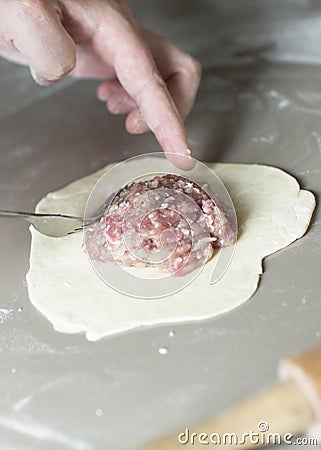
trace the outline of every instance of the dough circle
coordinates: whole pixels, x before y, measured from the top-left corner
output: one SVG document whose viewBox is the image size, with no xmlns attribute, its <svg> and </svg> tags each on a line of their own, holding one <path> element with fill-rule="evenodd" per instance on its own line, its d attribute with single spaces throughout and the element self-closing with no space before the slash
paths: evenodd
<svg viewBox="0 0 321 450">
<path fill-rule="evenodd" d="M 201 273 L 191 284 L 181 291 L 171 296 L 159 299 L 149 300 L 130 298 L 115 291 L 108 286 L 97 276 L 81 246 L 83 237 L 82 232 L 62 238 L 50 238 L 42 235 L 31 226 L 32 238 L 30 260 L 30 269 L 27 275 L 27 280 L 29 295 L 32 304 L 48 318 L 56 330 L 67 333 L 85 332 L 88 340 L 94 341 L 106 336 L 144 326 L 179 323 L 211 318 L 231 310 L 249 299 L 257 288 L 262 269 L 262 258 L 285 247 L 302 236 L 308 227 L 315 205 L 314 195 L 309 191 L 301 190 L 295 178 L 277 168 L 259 165 L 213 163 L 208 165 L 222 180 L 229 192 L 234 203 L 238 219 L 239 229 L 239 237 L 231 264 L 217 284 L 209 285 L 209 279 L 215 263 L 215 257 L 206 265 Z M 81 216 L 92 188 L 108 167 L 74 182 L 58 191 L 49 194 L 39 202 L 35 211 L 63 213 Z"/>
</svg>

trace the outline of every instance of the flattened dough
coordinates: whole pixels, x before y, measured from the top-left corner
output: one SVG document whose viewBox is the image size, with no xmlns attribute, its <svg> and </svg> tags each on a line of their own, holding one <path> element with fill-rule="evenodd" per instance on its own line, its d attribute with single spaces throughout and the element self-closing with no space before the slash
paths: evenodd
<svg viewBox="0 0 321 450">
<path fill-rule="evenodd" d="M 257 288 L 262 269 L 262 258 L 286 246 L 303 235 L 308 227 L 315 204 L 315 198 L 311 192 L 300 189 L 296 180 L 291 176 L 276 168 L 259 165 L 231 164 L 210 164 L 210 168 L 221 178 L 230 193 L 236 209 L 239 225 L 239 237 L 233 259 L 227 271 L 216 284 L 210 286 L 209 281 L 215 259 L 211 260 L 197 278 L 183 290 L 169 297 L 154 300 L 134 299 L 118 293 L 104 284 L 96 274 L 81 246 L 82 240 L 82 232 L 63 238 L 47 238 L 31 227 L 32 239 L 30 265 L 27 280 L 30 300 L 51 322 L 56 330 L 68 333 L 85 332 L 88 340 L 96 340 L 106 336 L 143 326 L 158 324 L 185 322 L 210 318 L 231 310 L 249 299 Z M 37 206 L 37 212 L 48 212 L 67 213 L 81 216 L 90 191 L 107 168 L 72 183 L 57 192 L 48 194 Z"/>
</svg>

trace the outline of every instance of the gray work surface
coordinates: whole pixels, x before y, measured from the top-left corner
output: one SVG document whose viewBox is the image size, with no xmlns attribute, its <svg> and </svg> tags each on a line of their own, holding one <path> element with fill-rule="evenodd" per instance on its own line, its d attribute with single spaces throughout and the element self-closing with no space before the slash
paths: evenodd
<svg viewBox="0 0 321 450">
<path fill-rule="evenodd" d="M 310 228 L 302 239 L 264 261 L 264 272 L 257 292 L 245 305 L 223 316 L 204 322 L 147 328 L 91 343 L 82 335 L 66 335 L 53 331 L 51 324 L 29 303 L 25 279 L 28 268 L 30 237 L 27 224 L 5 220 L 0 221 L 1 275 L 0 320 L 0 450 L 117 450 L 126 449 L 172 430 L 183 430 L 224 410 L 275 380 L 279 360 L 321 342 L 321 301 L 320 284 L 321 216 L 317 208 Z M 191 146 L 197 159 L 211 161 L 259 163 L 277 166 L 296 176 L 302 186 L 319 196 L 321 163 L 321 8 L 319 1 L 282 1 L 137 0 L 129 2 L 137 17 L 146 25 L 172 38 L 201 61 L 204 71 L 197 102 L 186 123 Z M 142 153 L 160 150 L 152 135 L 130 136 L 125 132 L 123 117 L 111 116 L 95 96 L 96 82 L 67 80 L 47 88 L 36 87 L 27 69 L 0 60 L 0 208 L 31 210 L 42 196 L 111 162 Z M 159 347 L 169 347 L 166 356 L 158 353 Z"/>
</svg>

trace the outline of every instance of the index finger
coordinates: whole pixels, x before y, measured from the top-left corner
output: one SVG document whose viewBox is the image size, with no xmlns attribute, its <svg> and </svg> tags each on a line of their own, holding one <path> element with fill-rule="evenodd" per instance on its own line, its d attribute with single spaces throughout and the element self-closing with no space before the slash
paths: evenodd
<svg viewBox="0 0 321 450">
<path fill-rule="evenodd" d="M 153 132 L 168 158 L 176 165 L 183 169 L 191 169 L 194 165 L 188 145 L 186 133 L 183 122 L 167 89 L 166 84 L 160 75 L 149 49 L 140 36 L 133 23 L 123 16 L 119 11 L 113 10 L 111 17 L 109 12 L 108 23 L 101 24 L 95 38 L 95 45 L 102 59 L 106 58 L 106 63 L 112 63 L 118 78 L 120 82 L 127 92 L 135 101 L 147 125 Z"/>
</svg>

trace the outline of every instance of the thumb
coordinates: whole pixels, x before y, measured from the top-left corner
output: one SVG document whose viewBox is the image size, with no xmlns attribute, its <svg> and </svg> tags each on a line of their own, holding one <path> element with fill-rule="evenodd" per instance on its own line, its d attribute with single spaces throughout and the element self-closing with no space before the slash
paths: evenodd
<svg viewBox="0 0 321 450">
<path fill-rule="evenodd" d="M 65 75 L 72 71 L 76 63 L 76 47 L 74 41 L 66 31 L 61 23 L 58 12 L 52 5 L 41 2 L 24 1 L 18 7 L 16 2 L 8 2 L 6 8 L 6 16 L 8 19 L 6 25 L 7 33 L 17 49 L 21 52 L 29 65 L 33 76 L 36 82 L 40 84 L 49 84 L 61 78 Z M 15 24 L 11 26 L 7 24 Z"/>
</svg>

